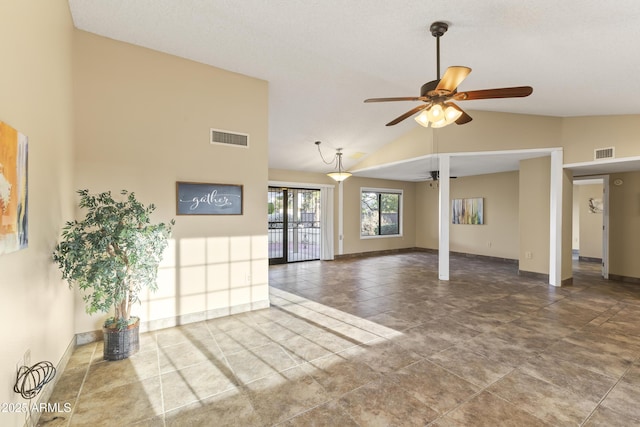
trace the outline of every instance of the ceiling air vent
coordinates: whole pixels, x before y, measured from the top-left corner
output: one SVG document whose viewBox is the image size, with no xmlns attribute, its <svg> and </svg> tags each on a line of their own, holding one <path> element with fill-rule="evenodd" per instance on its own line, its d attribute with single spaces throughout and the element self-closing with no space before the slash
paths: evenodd
<svg viewBox="0 0 640 427">
<path fill-rule="evenodd" d="M 608 147 L 610 148 L 605 148 L 595 149 L 594 152 L 594 160 L 607 159 L 614 158 L 615 156 L 615 152 L 614 147 Z"/>
<path fill-rule="evenodd" d="M 234 146 L 248 148 L 249 144 L 249 135 L 241 133 L 233 132 L 211 128 L 210 131 L 210 144 L 221 144 Z"/>
</svg>

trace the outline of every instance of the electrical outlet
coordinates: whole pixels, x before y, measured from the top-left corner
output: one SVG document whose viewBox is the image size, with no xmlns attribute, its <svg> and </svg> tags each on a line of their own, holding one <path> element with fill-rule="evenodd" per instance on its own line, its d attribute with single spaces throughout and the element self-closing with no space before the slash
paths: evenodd
<svg viewBox="0 0 640 427">
<path fill-rule="evenodd" d="M 492 247 L 492 242 L 490 241 L 487 242 L 487 247 L 490 248 Z"/>
<path fill-rule="evenodd" d="M 532 259 L 533 257 L 533 256 L 532 252 L 528 251 L 526 251 L 525 254 L 525 258 L 528 259 Z"/>
</svg>

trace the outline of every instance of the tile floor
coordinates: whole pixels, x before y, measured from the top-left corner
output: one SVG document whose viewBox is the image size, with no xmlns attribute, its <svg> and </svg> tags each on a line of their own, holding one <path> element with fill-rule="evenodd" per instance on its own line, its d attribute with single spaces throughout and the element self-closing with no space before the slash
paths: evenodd
<svg viewBox="0 0 640 427">
<path fill-rule="evenodd" d="M 44 426 L 372 426 L 640 426 L 640 285 L 600 280 L 596 264 L 576 264 L 573 286 L 556 289 L 534 279 L 517 276 L 515 265 L 453 256 L 450 283 L 437 281 L 437 256 L 421 252 L 328 262 L 309 262 L 270 267 L 272 308 L 144 334 L 141 338 L 141 351 L 129 359 L 116 362 L 101 361 L 101 343 L 77 347 L 49 402 L 71 402 L 72 413 L 44 414 L 39 423 Z"/>
</svg>

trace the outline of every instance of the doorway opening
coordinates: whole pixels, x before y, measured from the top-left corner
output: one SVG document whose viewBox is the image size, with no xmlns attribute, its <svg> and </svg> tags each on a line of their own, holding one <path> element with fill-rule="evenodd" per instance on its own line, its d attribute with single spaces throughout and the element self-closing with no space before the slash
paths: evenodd
<svg viewBox="0 0 640 427">
<path fill-rule="evenodd" d="M 603 278 L 608 278 L 608 189 L 608 177 L 599 176 L 587 178 L 574 178 L 573 197 L 573 216 L 572 251 L 574 263 L 579 262 L 584 267 L 589 266 L 588 270 L 598 271 Z"/>
<path fill-rule="evenodd" d="M 268 187 L 268 230 L 269 264 L 279 264 L 293 262 L 316 260 L 320 259 L 321 251 L 320 244 L 321 240 L 320 217 L 320 190 L 312 189 L 277 187 Z"/>
</svg>

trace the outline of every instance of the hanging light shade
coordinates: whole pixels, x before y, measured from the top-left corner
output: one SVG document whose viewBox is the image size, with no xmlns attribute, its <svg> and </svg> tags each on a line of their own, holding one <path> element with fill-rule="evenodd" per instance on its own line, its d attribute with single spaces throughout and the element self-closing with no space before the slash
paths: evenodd
<svg viewBox="0 0 640 427">
<path fill-rule="evenodd" d="M 454 122 L 461 117 L 462 113 L 463 112 L 456 108 L 452 105 L 447 105 L 447 106 L 444 111 L 445 118 L 448 124 L 450 124 Z"/>
<path fill-rule="evenodd" d="M 443 117 L 440 119 L 431 123 L 431 127 L 434 128 L 440 128 L 445 126 L 449 124 L 443 114 Z"/>
<path fill-rule="evenodd" d="M 339 182 L 343 181 L 352 176 L 352 174 L 348 172 L 331 172 L 333 173 L 328 173 L 327 175 L 336 181 Z"/>
<path fill-rule="evenodd" d="M 428 113 L 426 109 L 419 114 L 419 115 L 415 117 L 415 121 L 419 124 L 425 127 L 428 127 L 429 125 Z"/>
<path fill-rule="evenodd" d="M 436 104 L 432 106 L 427 110 L 427 116 L 429 120 L 429 121 L 433 123 L 438 122 L 444 118 L 444 111 L 441 104 Z"/>
</svg>

